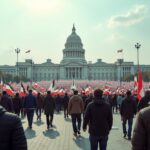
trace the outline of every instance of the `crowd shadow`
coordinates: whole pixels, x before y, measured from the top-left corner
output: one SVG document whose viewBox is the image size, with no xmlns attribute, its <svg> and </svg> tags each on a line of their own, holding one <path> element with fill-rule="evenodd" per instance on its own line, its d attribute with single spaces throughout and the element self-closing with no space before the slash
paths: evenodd
<svg viewBox="0 0 150 150">
<path fill-rule="evenodd" d="M 90 146 L 89 139 L 82 136 L 78 136 L 75 138 L 73 138 L 73 140 L 78 147 L 83 150 L 90 150 Z"/>
<path fill-rule="evenodd" d="M 59 135 L 60 137 L 60 133 L 56 130 L 52 129 L 48 129 L 50 130 L 43 131 L 43 135 L 46 137 L 53 139 L 56 139 Z"/>
<path fill-rule="evenodd" d="M 44 124 L 45 123 L 41 120 L 37 120 L 37 121 L 33 123 L 36 124 L 38 126 L 40 126 Z"/>
<path fill-rule="evenodd" d="M 36 137 L 36 133 L 35 130 L 28 128 L 26 128 L 25 131 L 25 135 L 27 139 L 31 139 L 35 137 Z"/>
</svg>

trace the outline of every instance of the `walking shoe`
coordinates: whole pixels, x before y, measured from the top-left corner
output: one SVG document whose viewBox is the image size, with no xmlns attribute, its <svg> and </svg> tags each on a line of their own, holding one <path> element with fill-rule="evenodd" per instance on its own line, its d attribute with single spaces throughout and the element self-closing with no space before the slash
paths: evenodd
<svg viewBox="0 0 150 150">
<path fill-rule="evenodd" d="M 131 137 L 128 137 L 128 140 L 131 140 Z"/>
<path fill-rule="evenodd" d="M 76 131 L 75 133 L 72 134 L 76 137 L 77 135 Z"/>
<path fill-rule="evenodd" d="M 124 138 L 126 138 L 127 134 L 128 133 L 124 133 Z"/>
<path fill-rule="evenodd" d="M 81 134 L 79 129 L 77 132 L 79 135 Z"/>
</svg>

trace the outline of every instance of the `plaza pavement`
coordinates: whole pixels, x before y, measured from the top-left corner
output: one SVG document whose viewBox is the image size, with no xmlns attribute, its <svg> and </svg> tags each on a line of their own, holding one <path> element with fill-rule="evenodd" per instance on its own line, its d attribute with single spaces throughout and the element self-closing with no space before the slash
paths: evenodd
<svg viewBox="0 0 150 150">
<path fill-rule="evenodd" d="M 27 122 L 26 118 L 22 120 L 23 125 L 25 132 L 28 144 L 28 150 L 90 150 L 90 146 L 88 138 L 89 136 L 87 131 L 86 133 L 81 130 L 81 136 L 76 138 L 73 135 L 72 126 L 70 118 L 65 120 L 63 116 L 63 112 L 59 113 L 61 114 L 55 114 L 53 123 L 54 127 L 48 130 L 46 128 L 45 115 L 42 115 L 42 120 L 41 122 L 36 120 L 36 115 L 34 115 L 33 129 L 31 130 L 27 128 Z M 113 122 L 113 128 L 110 133 L 108 143 L 108 150 L 130 150 L 131 148 L 131 142 L 123 138 L 122 130 L 121 126 L 120 115 L 118 114 L 114 114 L 113 117 L 114 121 Z"/>
</svg>

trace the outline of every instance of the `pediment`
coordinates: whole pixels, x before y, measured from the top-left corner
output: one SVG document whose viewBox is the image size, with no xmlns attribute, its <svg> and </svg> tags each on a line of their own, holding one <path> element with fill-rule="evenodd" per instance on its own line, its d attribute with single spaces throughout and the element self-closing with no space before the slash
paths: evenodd
<svg viewBox="0 0 150 150">
<path fill-rule="evenodd" d="M 81 62 L 68 62 L 70 63 L 66 63 L 65 65 L 70 66 L 81 66 L 85 64 Z"/>
</svg>

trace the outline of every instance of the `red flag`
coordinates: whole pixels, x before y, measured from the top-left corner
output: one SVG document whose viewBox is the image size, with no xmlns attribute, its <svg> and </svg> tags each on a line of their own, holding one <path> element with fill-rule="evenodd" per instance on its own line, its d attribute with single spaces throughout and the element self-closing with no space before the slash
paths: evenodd
<svg viewBox="0 0 150 150">
<path fill-rule="evenodd" d="M 121 49 L 116 51 L 119 53 L 123 52 L 123 49 Z"/>
<path fill-rule="evenodd" d="M 2 89 L 4 85 L 3 82 L 2 78 L 1 77 L 0 88 L 1 89 Z"/>
<path fill-rule="evenodd" d="M 26 95 L 26 93 L 23 83 L 21 82 L 20 92 L 19 93 L 21 97 L 27 96 Z"/>
<path fill-rule="evenodd" d="M 140 69 L 138 72 L 138 87 L 137 91 L 138 97 L 137 95 L 138 100 L 142 100 L 141 99 L 144 95 L 143 88 L 142 75 L 142 71 Z"/>
<path fill-rule="evenodd" d="M 4 85 L 3 90 L 5 90 L 6 91 L 8 95 L 13 96 L 15 93 L 13 89 L 11 88 L 9 84 L 5 84 L 5 87 Z"/>
</svg>

